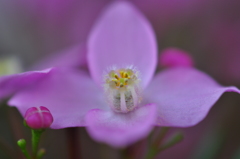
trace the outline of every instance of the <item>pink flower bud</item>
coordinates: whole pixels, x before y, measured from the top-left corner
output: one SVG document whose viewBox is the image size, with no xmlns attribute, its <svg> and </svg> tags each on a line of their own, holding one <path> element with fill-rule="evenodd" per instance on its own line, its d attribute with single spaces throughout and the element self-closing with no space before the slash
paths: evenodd
<svg viewBox="0 0 240 159">
<path fill-rule="evenodd" d="M 40 129 L 49 128 L 53 121 L 53 117 L 51 113 L 46 107 L 41 106 L 39 107 L 32 107 L 27 110 L 24 117 L 25 120 L 27 125 L 31 128 L 34 129 Z"/>
<path fill-rule="evenodd" d="M 194 62 L 190 55 L 186 52 L 180 49 L 176 48 L 168 48 L 164 50 L 163 50 L 161 54 L 160 53 L 159 62 L 159 66 L 162 67 L 180 67 L 178 66 L 185 67 L 192 67 L 194 64 Z"/>
</svg>

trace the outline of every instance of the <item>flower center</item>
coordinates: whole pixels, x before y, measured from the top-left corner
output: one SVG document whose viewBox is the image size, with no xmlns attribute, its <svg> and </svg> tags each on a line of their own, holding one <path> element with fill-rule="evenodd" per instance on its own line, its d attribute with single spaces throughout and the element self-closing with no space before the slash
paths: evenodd
<svg viewBox="0 0 240 159">
<path fill-rule="evenodd" d="M 112 109 L 117 112 L 127 113 L 137 107 L 141 100 L 139 84 L 140 82 L 139 75 L 138 71 L 134 68 L 130 67 L 126 68 L 116 69 L 112 69 L 105 75 L 104 80 L 105 82 L 104 87 L 108 100 L 109 103 Z"/>
</svg>

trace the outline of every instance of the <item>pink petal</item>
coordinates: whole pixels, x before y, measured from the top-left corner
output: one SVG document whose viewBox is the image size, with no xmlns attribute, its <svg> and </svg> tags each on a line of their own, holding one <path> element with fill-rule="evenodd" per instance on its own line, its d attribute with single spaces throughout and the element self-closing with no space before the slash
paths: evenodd
<svg viewBox="0 0 240 159">
<path fill-rule="evenodd" d="M 191 68 L 172 68 L 174 69 L 169 69 L 157 75 L 146 90 L 144 91 L 145 95 L 145 99 L 147 102 L 156 103 L 158 107 L 158 113 L 159 115 L 157 124 L 161 126 L 170 126 L 185 127 L 192 126 L 200 122 L 207 114 L 210 109 L 214 104 L 220 97 L 224 92 L 235 92 L 240 93 L 240 91 L 235 87 L 225 87 L 221 86 L 211 78 L 207 75 L 195 69 Z"/>
<path fill-rule="evenodd" d="M 140 139 L 148 135 L 156 121 L 156 107 L 153 103 L 148 105 L 144 106 L 134 110 L 128 113 L 116 113 L 112 111 L 105 111 L 96 109 L 89 111 L 86 117 L 86 121 L 88 126 L 87 129 L 89 133 L 95 140 L 109 144 L 115 147 L 124 147 L 135 142 Z"/>
<path fill-rule="evenodd" d="M 153 31 L 149 23 L 141 13 L 132 5 L 128 2 L 124 1 L 118 1 L 113 3 L 107 8 L 91 33 L 88 43 L 88 47 L 89 51 L 88 56 L 88 60 L 91 74 L 94 80 L 100 85 L 102 81 L 102 73 L 108 68 L 112 66 L 122 67 L 126 66 L 133 65 L 141 72 L 142 76 L 142 83 L 144 87 L 151 79 L 156 67 L 157 49 L 155 38 Z"/>
<path fill-rule="evenodd" d="M 34 107 L 43 106 L 48 108 L 51 112 L 53 116 L 54 120 L 53 125 L 52 123 L 51 128 L 60 128 L 80 126 L 85 126 L 84 117 L 86 113 L 91 109 L 99 108 L 100 109 L 109 109 L 102 96 L 102 92 L 90 78 L 89 76 L 82 72 L 71 69 L 55 69 L 53 74 L 38 84 L 25 91 L 19 93 L 15 96 L 9 101 L 9 105 L 16 106 L 23 116 L 27 108 Z"/>
<path fill-rule="evenodd" d="M 80 45 L 74 46 L 53 54 L 54 55 L 49 56 L 45 59 L 40 62 L 33 67 L 33 70 L 40 69 L 42 69 L 52 67 L 78 67 L 85 66 L 86 64 L 86 46 L 84 44 Z"/>
<path fill-rule="evenodd" d="M 180 49 L 176 48 L 168 48 L 164 50 L 163 50 L 160 55 L 159 60 L 159 65 L 162 67 L 180 67 L 178 66 L 185 67 L 192 67 L 194 64 L 193 60 L 190 55 L 186 52 Z"/>
<path fill-rule="evenodd" d="M 18 74 L 11 75 L 5 76 L 0 77 L 0 99 L 6 98 L 7 97 L 13 94 L 22 89 L 26 89 L 26 88 L 36 84 L 36 83 L 49 75 L 52 71 L 52 69 L 45 69 L 47 70 L 37 71 L 31 71 Z"/>
</svg>

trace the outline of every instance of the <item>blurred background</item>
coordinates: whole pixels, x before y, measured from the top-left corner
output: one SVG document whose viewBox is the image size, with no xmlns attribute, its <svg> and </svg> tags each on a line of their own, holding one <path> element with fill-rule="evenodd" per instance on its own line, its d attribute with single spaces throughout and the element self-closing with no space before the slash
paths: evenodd
<svg viewBox="0 0 240 159">
<path fill-rule="evenodd" d="M 163 49 L 170 47 L 176 47 L 187 51 L 193 58 L 195 62 L 195 67 L 205 72 L 211 76 L 222 85 L 234 85 L 240 88 L 240 0 L 176 0 L 129 0 L 144 14 L 153 26 L 158 42 L 159 55 Z M 61 50 L 84 43 L 95 21 L 105 6 L 112 2 L 110 0 L 0 0 L 0 74 L 3 75 L 29 70 L 40 61 L 48 56 L 58 54 Z M 225 93 L 212 109 L 206 118 L 199 124 L 193 127 L 187 128 L 172 128 L 170 133 L 180 131 L 185 132 L 185 140 L 171 148 L 164 151 L 157 158 L 176 159 L 240 159 L 240 98 L 238 94 L 230 93 Z M 17 158 L 23 158 L 16 144 L 17 140 L 23 137 L 29 139 L 30 134 L 28 129 L 23 127 L 22 123 L 23 119 L 15 108 L 10 108 L 6 106 L 5 102 L 1 102 L 0 113 L 0 135 L 9 147 L 12 147 L 17 153 Z M 70 144 L 66 134 L 71 133 L 72 129 L 64 129 L 60 130 L 47 130 L 44 134 L 41 146 L 46 147 L 47 151 L 45 158 L 68 158 L 70 152 L 66 148 Z M 81 141 L 81 149 L 79 152 L 83 157 L 88 159 L 95 158 L 121 158 L 118 150 L 100 143 L 96 143 L 89 138 L 84 128 L 77 128 L 77 133 L 79 137 L 75 139 Z M 7 151 L 4 147 L 0 147 L 0 158 L 8 159 Z"/>
</svg>

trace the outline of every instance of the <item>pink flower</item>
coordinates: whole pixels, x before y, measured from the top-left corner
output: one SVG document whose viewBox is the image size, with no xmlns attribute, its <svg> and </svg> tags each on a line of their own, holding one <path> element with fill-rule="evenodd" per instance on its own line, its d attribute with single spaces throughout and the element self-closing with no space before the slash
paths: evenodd
<svg viewBox="0 0 240 159">
<path fill-rule="evenodd" d="M 236 87 L 225 87 L 221 86 L 204 73 L 191 67 L 176 67 L 167 69 L 154 75 L 157 63 L 157 46 L 153 30 L 148 22 L 145 18 L 130 2 L 118 1 L 113 3 L 105 10 L 93 29 L 88 40 L 88 51 L 87 56 L 89 72 L 72 68 L 54 68 L 44 72 L 44 76 L 34 85 L 20 91 L 10 99 L 9 104 L 17 107 L 23 115 L 29 107 L 43 105 L 49 108 L 54 118 L 51 128 L 58 129 L 68 127 L 86 126 L 89 133 L 95 140 L 107 143 L 116 147 L 123 147 L 132 143 L 148 135 L 153 126 L 161 126 L 184 127 L 192 126 L 200 122 L 207 114 L 210 109 L 224 92 L 240 92 Z M 25 78 L 27 79 L 39 73 L 31 72 L 31 76 Z"/>
<path fill-rule="evenodd" d="M 177 66 L 191 67 L 195 64 L 194 63 L 190 55 L 188 55 L 188 53 L 180 49 L 176 48 L 168 48 L 164 50 L 163 50 L 160 55 L 159 59 L 159 63 L 160 67 L 179 67 Z"/>
</svg>

